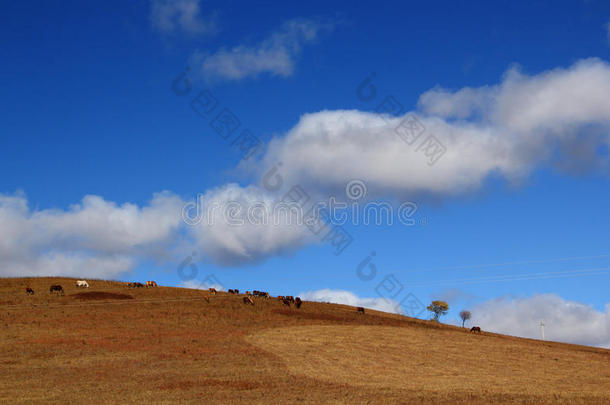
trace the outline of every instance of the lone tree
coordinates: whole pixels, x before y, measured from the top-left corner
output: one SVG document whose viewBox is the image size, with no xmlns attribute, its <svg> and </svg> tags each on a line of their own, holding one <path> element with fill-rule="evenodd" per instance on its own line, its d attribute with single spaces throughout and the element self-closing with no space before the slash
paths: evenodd
<svg viewBox="0 0 610 405">
<path fill-rule="evenodd" d="M 449 309 L 449 307 L 448 303 L 444 301 L 440 301 L 436 300 L 437 301 L 432 301 L 432 302 L 427 308 L 427 310 L 434 313 L 434 319 L 435 321 L 439 321 L 440 316 L 445 315 L 446 315 Z"/>
<path fill-rule="evenodd" d="M 471 312 L 466 310 L 462 310 L 459 315 L 463 322 L 462 323 L 462 327 L 464 327 L 465 321 L 471 319 Z"/>
</svg>

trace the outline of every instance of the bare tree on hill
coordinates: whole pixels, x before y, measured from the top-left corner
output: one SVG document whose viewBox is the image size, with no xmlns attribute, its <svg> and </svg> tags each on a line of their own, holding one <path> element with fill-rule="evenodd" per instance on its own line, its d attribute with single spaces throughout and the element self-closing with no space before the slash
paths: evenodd
<svg viewBox="0 0 610 405">
<path fill-rule="evenodd" d="M 462 320 L 462 327 L 464 327 L 465 321 L 471 319 L 471 312 L 467 310 L 462 310 L 459 314 L 459 315 Z"/>
</svg>

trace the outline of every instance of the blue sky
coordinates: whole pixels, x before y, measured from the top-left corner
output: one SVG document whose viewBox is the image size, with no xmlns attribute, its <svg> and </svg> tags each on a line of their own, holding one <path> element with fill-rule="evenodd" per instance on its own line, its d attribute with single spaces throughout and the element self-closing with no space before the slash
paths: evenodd
<svg viewBox="0 0 610 405">
<path fill-rule="evenodd" d="M 154 279 L 165 285 L 182 285 L 176 268 L 194 250 L 199 282 L 212 273 L 227 288 L 268 290 L 274 294 L 309 293 L 312 298 L 334 298 L 337 289 L 352 292 L 357 299 L 380 299 L 378 285 L 389 274 L 404 286 L 396 300 L 411 292 L 422 302 L 444 297 L 453 306 L 447 320 L 456 320 L 459 309 L 476 308 L 485 327 L 527 336 L 536 333 L 516 325 L 492 323 L 493 315 L 510 307 L 519 319 L 518 304 L 538 296 L 549 297 L 531 317 L 560 320 L 551 307 L 575 305 L 606 328 L 604 340 L 570 335 L 567 325 L 557 325 L 555 338 L 598 345 L 610 345 L 608 285 L 610 280 L 607 144 L 610 114 L 604 109 L 610 56 L 610 3 L 599 1 L 539 2 L 533 5 L 510 2 L 360 2 L 304 2 L 206 2 L 183 0 L 175 2 L 14 2 L 4 4 L 0 20 L 2 61 L 0 177 L 1 223 L 6 240 L 0 258 L 4 275 L 79 274 L 133 280 Z M 362 179 L 374 201 L 416 202 L 416 226 L 345 226 L 355 241 L 340 255 L 334 255 L 331 246 L 310 241 L 301 231 L 279 233 L 273 229 L 223 232 L 205 228 L 192 232 L 176 221 L 176 208 L 202 194 L 210 201 L 225 198 L 227 193 L 248 199 L 261 190 L 260 177 L 282 158 L 286 184 L 300 184 L 317 197 L 340 195 L 347 180 Z M 403 163 L 417 155 L 397 157 L 377 129 L 384 121 L 374 111 L 390 95 L 404 107 L 389 118 L 394 124 L 411 111 L 445 144 L 448 153 L 434 165 Z M 205 88 L 219 101 L 219 109 L 228 108 L 268 148 L 245 163 L 239 151 L 210 127 L 213 116 L 204 119 L 191 110 L 190 101 Z M 373 250 L 377 276 L 371 281 L 359 280 L 355 269 Z M 298 142 L 322 127 L 342 138 L 341 143 Z M 175 95 L 171 83 L 188 67 L 192 90 L 186 96 Z M 370 74 L 376 94 L 370 101 L 358 96 L 358 88 Z M 224 250 L 236 237 L 248 254 L 236 259 Z M 342 119 L 350 129 L 343 132 L 328 123 Z M 368 140 L 375 143 L 368 151 L 350 154 Z M 590 269 L 601 274 L 575 276 L 575 272 Z M 164 191 L 162 203 L 153 196 Z"/>
</svg>

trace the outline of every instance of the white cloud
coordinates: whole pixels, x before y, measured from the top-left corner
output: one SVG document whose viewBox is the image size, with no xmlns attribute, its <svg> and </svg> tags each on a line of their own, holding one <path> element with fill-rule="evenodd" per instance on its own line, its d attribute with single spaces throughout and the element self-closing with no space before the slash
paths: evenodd
<svg viewBox="0 0 610 405">
<path fill-rule="evenodd" d="M 313 21 L 302 19 L 294 19 L 283 24 L 279 30 L 263 41 L 253 46 L 240 45 L 229 49 L 222 48 L 212 55 L 195 54 L 192 59 L 196 64 L 200 65 L 202 75 L 207 79 L 213 79 L 218 78 L 232 80 L 238 80 L 247 77 L 255 77 L 262 73 L 268 73 L 283 77 L 290 76 L 293 72 L 296 59 L 300 53 L 303 45 L 313 42 L 323 26 Z"/>
<path fill-rule="evenodd" d="M 79 204 L 75 204 L 64 210 L 58 209 L 30 210 L 26 197 L 21 194 L 9 195 L 0 194 L 0 228 L 3 236 L 0 240 L 0 276 L 31 276 L 54 275 L 112 278 L 134 269 L 143 260 L 178 261 L 192 250 L 203 252 L 203 256 L 221 265 L 240 265 L 263 260 L 271 256 L 287 254 L 304 245 L 312 243 L 314 236 L 302 222 L 297 220 L 298 213 L 288 210 L 267 210 L 268 219 L 263 222 L 256 207 L 274 207 L 279 197 L 253 186 L 241 188 L 235 183 L 207 191 L 202 197 L 203 216 L 197 225 L 185 225 L 182 214 L 185 202 L 176 195 L 166 192 L 156 194 L 148 204 L 143 206 L 127 203 L 120 205 L 97 196 L 85 196 Z M 238 203 L 238 210 L 233 209 Z M 197 259 L 204 259 L 200 254 Z"/>
<path fill-rule="evenodd" d="M 610 65 L 595 58 L 581 61 L 566 69 L 558 69 L 527 77 L 512 68 L 499 85 L 476 88 L 467 88 L 454 92 L 436 88 L 420 96 L 418 116 L 426 131 L 410 146 L 398 136 L 395 130 L 406 116 L 396 117 L 353 110 L 324 111 L 303 115 L 299 121 L 286 135 L 272 139 L 262 160 L 261 175 L 278 162 L 282 162 L 281 174 L 287 184 L 300 184 L 323 195 L 342 195 L 346 183 L 353 178 L 365 181 L 372 196 L 381 195 L 401 197 L 418 193 L 446 196 L 477 190 L 490 175 L 500 175 L 512 182 L 520 181 L 536 167 L 553 161 L 557 154 L 565 153 L 561 160 L 566 167 L 606 161 L 595 154 L 596 147 L 607 145 L 610 126 Z M 434 135 L 446 148 L 445 154 L 432 166 L 418 145 L 429 135 Z M 567 147 L 579 144 L 578 150 Z"/>
<path fill-rule="evenodd" d="M 216 29 L 216 25 L 213 19 L 205 20 L 202 17 L 200 11 L 200 0 L 151 0 L 151 12 L 150 17 L 153 27 L 165 33 L 172 33 L 181 30 L 189 34 L 206 34 L 213 33 Z"/>
<path fill-rule="evenodd" d="M 279 167 L 283 188 L 273 194 L 255 186 L 243 187 L 228 185 L 206 193 L 206 202 L 241 201 L 245 207 L 257 201 L 272 202 L 292 186 L 299 185 L 314 199 L 326 200 L 329 194 L 341 199 L 345 194 L 345 185 L 352 179 L 363 179 L 368 189 L 368 198 L 385 197 L 400 199 L 410 199 L 422 196 L 446 197 L 476 191 L 490 175 L 502 176 L 511 182 L 522 181 L 536 167 L 547 164 L 558 154 L 569 152 L 561 161 L 565 168 L 576 168 L 602 159 L 595 155 L 595 147 L 607 144 L 610 133 L 610 65 L 597 59 L 582 60 L 567 69 L 557 69 L 529 77 L 511 68 L 500 84 L 478 88 L 467 88 L 453 92 L 437 88 L 422 94 L 416 115 L 426 129 L 420 140 L 433 133 L 446 147 L 446 153 L 432 167 L 417 144 L 409 145 L 398 136 L 395 130 L 406 116 L 396 117 L 353 110 L 323 111 L 302 116 L 298 123 L 284 135 L 273 139 L 259 162 L 249 163 L 247 168 L 257 173 L 261 184 L 271 167 Z M 230 226 L 221 220 L 212 227 L 199 227 L 193 231 L 199 246 L 217 262 L 228 265 L 242 264 L 293 251 L 314 241 L 306 228 L 295 226 Z"/>
<path fill-rule="evenodd" d="M 253 185 L 244 187 L 231 183 L 204 193 L 204 205 L 227 207 L 228 202 L 239 202 L 242 208 L 262 202 L 272 206 L 292 186 L 300 185 L 312 198 L 326 200 L 328 195 L 343 196 L 346 183 L 353 179 L 362 179 L 368 188 L 368 197 L 411 198 L 415 195 L 451 196 L 477 190 L 490 175 L 497 174 L 513 182 L 525 178 L 535 167 L 546 164 L 558 153 L 570 153 L 561 161 L 568 168 L 600 161 L 594 149 L 608 144 L 610 132 L 610 65 L 597 59 L 588 59 L 567 67 L 527 77 L 512 68 L 498 85 L 452 91 L 436 88 L 421 95 L 416 115 L 426 128 L 421 140 L 433 133 L 446 147 L 446 153 L 432 167 L 418 146 L 405 143 L 395 132 L 403 118 L 353 110 L 324 111 L 304 115 L 290 131 L 270 142 L 261 161 L 252 163 L 260 178 L 279 162 L 283 188 L 275 193 Z M 143 258 L 163 254 L 169 245 L 184 241 L 203 251 L 208 258 L 222 265 L 241 265 L 292 252 L 317 240 L 307 227 L 280 219 L 256 225 L 247 220 L 243 225 L 232 225 L 225 220 L 223 210 L 212 212 L 213 226 L 207 217 L 198 225 L 184 228 L 180 215 L 183 202 L 168 192 L 155 196 L 149 205 L 141 207 L 131 204 L 118 205 L 96 196 L 86 196 L 81 203 L 66 210 L 30 210 L 24 196 L 0 196 L 0 228 L 7 237 L 0 238 L 0 266 L 4 275 L 62 274 L 115 275 L 132 268 Z M 306 21 L 293 21 L 284 27 L 282 33 L 273 35 L 260 49 L 279 49 L 293 58 L 302 44 L 315 38 L 319 28 Z M 259 73 L 259 67 L 252 71 L 237 69 L 236 77 Z"/>
<path fill-rule="evenodd" d="M 341 304 L 353 306 L 360 306 L 371 309 L 391 313 L 401 313 L 400 305 L 397 301 L 384 298 L 362 298 L 351 292 L 343 290 L 322 289 L 320 290 L 301 292 L 299 295 L 303 300 Z"/>
<path fill-rule="evenodd" d="M 236 184 L 229 184 L 207 191 L 198 205 L 203 208 L 200 212 L 201 217 L 199 223 L 188 227 L 189 233 L 193 236 L 196 246 L 217 263 L 225 265 L 235 265 L 259 261 L 271 256 L 289 253 L 300 247 L 313 241 L 313 236 L 306 227 L 295 218 L 284 214 L 290 211 L 268 210 L 272 217 L 267 221 L 263 221 L 255 207 L 272 207 L 277 201 L 278 197 L 255 186 L 241 187 Z"/>
<path fill-rule="evenodd" d="M 215 283 L 210 284 L 203 281 L 195 280 L 185 280 L 187 281 L 182 281 L 179 286 L 183 288 L 193 289 L 208 290 L 209 288 L 213 288 L 217 290 L 218 291 L 224 291 L 224 287 L 222 285 L 218 284 L 213 284 Z"/>
<path fill-rule="evenodd" d="M 141 207 L 131 204 L 118 205 L 96 196 L 85 196 L 80 204 L 73 205 L 66 210 L 49 209 L 45 210 L 30 210 L 27 199 L 22 195 L 0 195 L 0 228 L 3 236 L 0 240 L 0 276 L 28 276 L 55 275 L 100 277 L 111 278 L 130 270 L 143 258 L 161 258 L 168 247 L 174 243 L 177 230 L 180 226 L 181 199 L 166 192 L 156 194 L 147 206 Z"/>
<path fill-rule="evenodd" d="M 577 302 L 564 300 L 559 296 L 552 294 L 545 294 L 526 298 L 499 298 L 478 305 L 472 311 L 471 324 L 480 326 L 484 330 L 524 337 L 541 339 L 540 321 L 544 321 L 545 338 L 548 340 L 610 348 L 610 304 L 606 304 L 605 312 L 596 311 L 593 307 Z"/>
</svg>

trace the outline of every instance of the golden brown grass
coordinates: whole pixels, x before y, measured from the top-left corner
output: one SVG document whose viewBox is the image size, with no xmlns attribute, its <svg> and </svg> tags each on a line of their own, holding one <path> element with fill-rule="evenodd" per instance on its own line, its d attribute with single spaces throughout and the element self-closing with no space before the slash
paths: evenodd
<svg viewBox="0 0 610 405">
<path fill-rule="evenodd" d="M 363 315 L 346 306 L 305 302 L 300 310 L 285 307 L 276 300 L 255 299 L 255 306 L 242 304 L 241 297 L 220 293 L 206 301 L 207 292 L 166 287 L 127 289 L 124 283 L 92 280 L 88 290 L 76 289 L 73 279 L 38 278 L 34 279 L 0 279 L 0 403 L 270 403 L 291 402 L 314 403 L 532 403 L 610 403 L 610 350 L 538 341 L 485 333 L 480 336 L 471 334 L 460 328 L 370 311 Z M 62 283 L 66 296 L 49 295 L 49 284 Z M 36 290 L 35 296 L 25 295 L 26 285 Z"/>
</svg>

